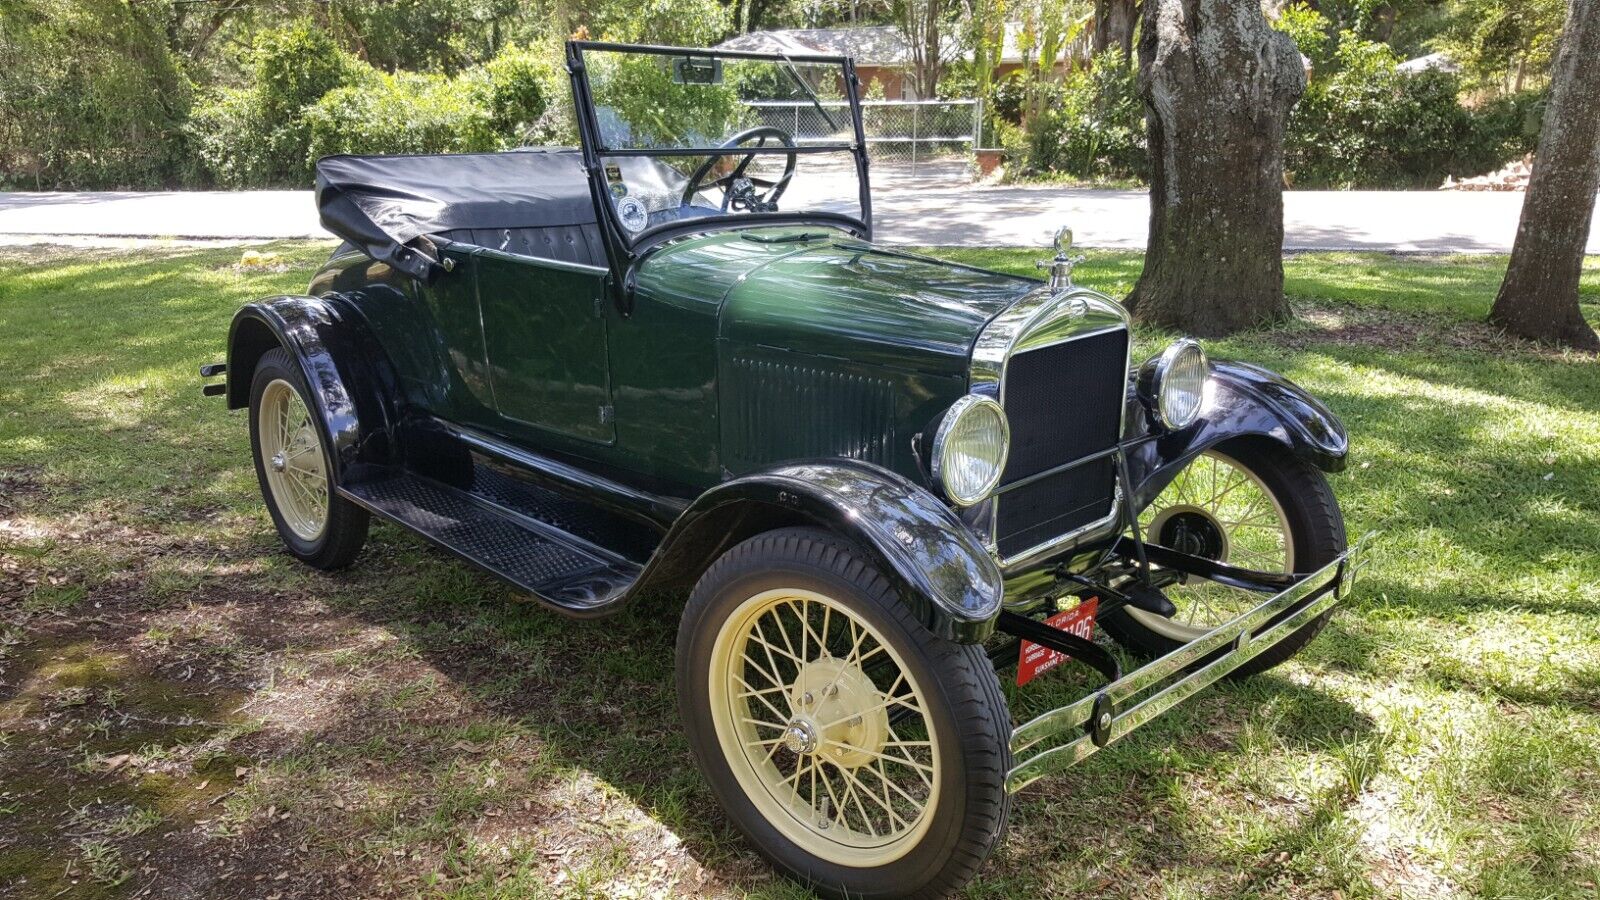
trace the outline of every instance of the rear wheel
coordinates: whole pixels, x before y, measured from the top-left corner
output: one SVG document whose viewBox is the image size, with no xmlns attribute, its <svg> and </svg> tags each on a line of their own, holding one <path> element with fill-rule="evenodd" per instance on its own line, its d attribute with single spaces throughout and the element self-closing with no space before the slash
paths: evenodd
<svg viewBox="0 0 1600 900">
<path fill-rule="evenodd" d="M 1148 540 L 1188 553 L 1242 568 L 1274 573 L 1310 572 L 1335 560 L 1346 547 L 1345 528 L 1336 498 L 1321 471 L 1277 444 L 1259 441 L 1225 443 L 1196 457 L 1140 515 L 1140 527 Z M 1147 656 L 1160 656 L 1199 637 L 1262 602 L 1262 596 L 1192 577 L 1163 589 L 1177 611 L 1170 617 L 1128 606 L 1104 615 L 1101 625 L 1122 645 Z M 1233 677 L 1246 677 L 1277 665 L 1293 655 L 1320 632 L 1329 617 L 1325 614 L 1236 670 Z"/>
<path fill-rule="evenodd" d="M 937 639 L 910 616 L 887 580 L 851 544 L 822 531 L 796 528 L 761 534 L 728 551 L 700 580 L 686 608 L 678 640 L 678 689 L 683 716 L 697 763 L 733 821 L 762 853 L 797 879 L 830 895 L 857 897 L 943 896 L 969 880 L 1002 834 L 1009 804 L 1003 778 L 1009 766 L 1009 713 L 990 664 L 980 648 Z"/>
<path fill-rule="evenodd" d="M 263 498 L 284 545 L 294 556 L 317 568 L 329 570 L 349 565 L 363 547 L 370 523 L 367 511 L 334 493 L 332 460 L 320 424 L 310 405 L 300 370 L 286 351 L 277 348 L 262 356 L 253 375 L 250 404 L 250 431 L 254 461 Z"/>
</svg>

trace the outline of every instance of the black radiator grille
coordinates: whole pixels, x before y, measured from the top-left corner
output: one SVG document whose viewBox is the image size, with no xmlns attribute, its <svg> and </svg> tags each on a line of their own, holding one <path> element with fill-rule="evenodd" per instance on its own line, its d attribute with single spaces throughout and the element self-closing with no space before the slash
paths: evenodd
<svg viewBox="0 0 1600 900">
<path fill-rule="evenodd" d="M 1115 480 L 1115 462 L 1109 457 L 1059 472 L 1007 491 L 1005 486 L 1112 447 L 1120 437 L 1121 417 L 1126 388 L 1128 332 L 1122 328 L 1018 354 L 1010 359 L 1004 375 L 1004 403 L 1011 430 L 1011 449 L 995 511 L 997 549 L 1008 558 L 1110 514 Z"/>
</svg>

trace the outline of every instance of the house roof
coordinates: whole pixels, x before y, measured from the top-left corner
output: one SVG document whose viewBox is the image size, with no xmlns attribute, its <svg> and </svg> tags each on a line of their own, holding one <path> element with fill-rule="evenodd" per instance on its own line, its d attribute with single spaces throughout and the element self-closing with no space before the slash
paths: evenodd
<svg viewBox="0 0 1600 900">
<path fill-rule="evenodd" d="M 909 61 L 909 45 L 896 25 L 848 28 L 790 29 L 756 32 L 737 36 L 717 45 L 717 49 L 768 53 L 837 55 L 854 57 L 858 63 L 878 65 L 906 65 Z"/>
<path fill-rule="evenodd" d="M 898 25 L 778 30 L 755 32 L 737 36 L 717 45 L 719 49 L 769 53 L 841 55 L 853 57 L 859 65 L 884 66 L 904 66 L 910 64 L 909 44 Z M 1023 61 L 1020 43 L 1022 23 L 1006 23 L 1000 62 L 1015 63 Z M 970 49 L 961 47 L 953 36 L 946 36 L 943 40 L 946 58 L 970 58 Z"/>
<path fill-rule="evenodd" d="M 1399 63 L 1396 67 L 1399 71 L 1410 73 L 1416 73 L 1432 69 L 1437 69 L 1449 73 L 1459 72 L 1460 66 L 1445 52 L 1436 52 Z"/>
</svg>

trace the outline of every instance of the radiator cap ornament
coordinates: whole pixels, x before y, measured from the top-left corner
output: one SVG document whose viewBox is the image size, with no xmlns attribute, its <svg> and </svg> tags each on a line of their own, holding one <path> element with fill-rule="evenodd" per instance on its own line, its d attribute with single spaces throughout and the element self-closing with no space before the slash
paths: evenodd
<svg viewBox="0 0 1600 900">
<path fill-rule="evenodd" d="M 1050 268 L 1049 286 L 1054 291 L 1062 291 L 1072 287 L 1071 274 L 1073 267 L 1087 257 L 1082 255 L 1070 256 L 1069 252 L 1072 248 L 1074 236 L 1071 227 L 1063 226 L 1056 230 L 1052 243 L 1056 254 L 1051 261 L 1042 261 L 1037 264 L 1039 268 Z"/>
</svg>

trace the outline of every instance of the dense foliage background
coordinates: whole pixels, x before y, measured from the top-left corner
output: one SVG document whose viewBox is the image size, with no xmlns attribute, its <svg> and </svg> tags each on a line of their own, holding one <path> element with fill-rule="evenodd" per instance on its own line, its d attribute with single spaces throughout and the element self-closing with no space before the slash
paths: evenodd
<svg viewBox="0 0 1600 900">
<path fill-rule="evenodd" d="M 1012 177 L 1060 177 L 1097 181 L 1143 180 L 1147 173 L 1144 114 L 1134 64 L 1117 45 L 1092 54 L 1096 8 L 1117 4 L 1079 0 L 606 0 L 576 4 L 568 0 L 252 0 L 0 0 L 0 187 L 35 189 L 303 186 L 312 160 L 327 153 L 483 150 L 572 140 L 560 42 L 574 32 L 621 40 L 708 46 L 743 30 L 898 23 L 908 30 L 938 28 L 943 58 L 921 61 L 943 96 L 982 96 L 986 99 L 985 143 L 1006 149 Z M 1287 167 L 1297 187 L 1426 187 L 1495 168 L 1533 149 L 1562 3 L 1556 0 L 1320 0 L 1280 4 L 1271 11 L 1278 25 L 1296 39 L 1311 68 L 1309 89 L 1292 114 Z M 1454 70 L 1402 71 L 1402 60 L 1438 50 L 1448 54 Z M 1007 22 L 1025 59 L 1021 68 L 1000 74 Z"/>
</svg>

